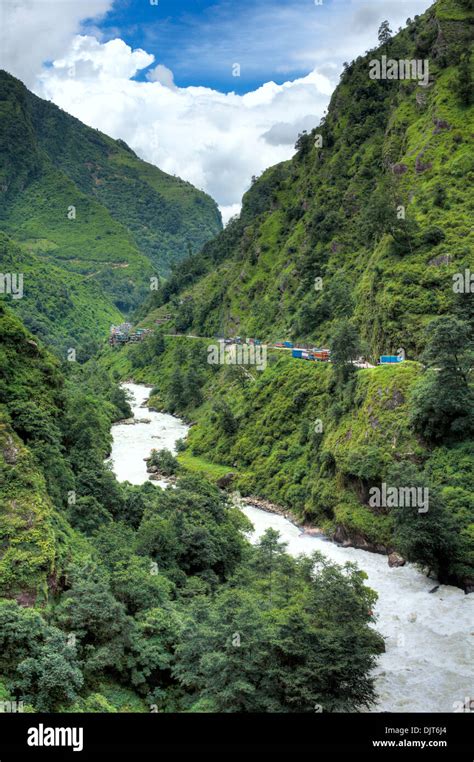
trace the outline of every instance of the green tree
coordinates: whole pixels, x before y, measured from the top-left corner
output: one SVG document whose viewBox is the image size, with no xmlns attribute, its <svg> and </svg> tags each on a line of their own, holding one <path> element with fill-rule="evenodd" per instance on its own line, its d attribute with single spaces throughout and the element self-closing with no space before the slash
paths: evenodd
<svg viewBox="0 0 474 762">
<path fill-rule="evenodd" d="M 150 608 L 139 615 L 131 640 L 129 663 L 131 683 L 141 692 L 152 692 L 155 701 L 162 702 L 165 709 L 167 702 L 167 693 L 166 689 L 173 685 L 174 681 L 171 672 L 174 661 L 175 646 L 179 642 L 182 625 L 183 615 L 175 605 L 169 603 L 165 605 Z"/>
<path fill-rule="evenodd" d="M 392 237 L 391 250 L 392 254 L 402 255 L 408 252 L 412 252 L 417 244 L 418 225 L 415 219 L 406 211 L 402 214 L 401 205 L 397 198 L 397 189 L 391 177 L 384 177 L 372 194 L 369 201 L 364 210 L 361 219 L 361 232 L 364 239 L 372 243 L 378 242 L 383 236 L 388 234 Z"/>
<path fill-rule="evenodd" d="M 138 612 L 157 607 L 168 602 L 174 586 L 164 575 L 159 572 L 157 564 L 148 558 L 140 558 L 135 556 L 129 560 L 117 563 L 113 569 L 111 576 L 111 590 L 115 598 L 126 607 L 127 613 L 134 615 Z"/>
<path fill-rule="evenodd" d="M 222 399 L 217 401 L 214 406 L 214 413 L 216 417 L 216 424 L 221 427 L 226 434 L 230 436 L 234 435 L 238 429 L 238 422 L 231 408 L 226 401 Z"/>
<path fill-rule="evenodd" d="M 378 30 L 378 40 L 380 45 L 388 46 L 387 45 L 391 39 L 392 31 L 390 28 L 389 22 L 385 19 L 381 24 Z"/>
<path fill-rule="evenodd" d="M 112 521 L 112 516 L 94 496 L 90 495 L 78 497 L 73 504 L 68 507 L 68 518 L 73 527 L 88 535 L 92 535 L 99 527 Z"/>
<path fill-rule="evenodd" d="M 465 106 L 469 106 L 473 101 L 474 82 L 472 76 L 472 71 L 471 54 L 468 52 L 463 55 L 458 67 L 457 80 L 457 87 L 461 103 Z"/>
<path fill-rule="evenodd" d="M 184 382 L 184 388 L 185 396 L 188 401 L 188 405 L 192 405 L 193 407 L 197 407 L 201 405 L 203 400 L 202 389 L 201 391 L 202 379 L 193 364 L 187 370 Z"/>
<path fill-rule="evenodd" d="M 464 438 L 472 432 L 474 425 L 474 401 L 470 374 L 474 358 L 471 329 L 467 323 L 450 316 L 444 316 L 434 320 L 429 324 L 426 332 L 427 338 L 426 348 L 422 355 L 422 360 L 427 367 L 422 379 L 413 391 L 411 402 L 411 421 L 415 431 L 428 441 L 438 442 L 450 438 Z"/>
<path fill-rule="evenodd" d="M 276 711 L 280 708 L 278 697 L 272 694 L 272 685 L 266 674 L 271 658 L 271 643 L 276 631 L 275 625 L 264 613 L 258 598 L 248 590 L 222 590 L 214 602 L 202 596 L 191 602 L 187 610 L 180 641 L 177 647 L 173 675 L 194 699 L 193 711 L 232 712 Z"/>
<path fill-rule="evenodd" d="M 117 420 L 130 418 L 132 415 L 132 411 L 127 396 L 127 392 L 117 384 L 113 384 L 110 394 L 110 400 L 114 407 Z"/>
<path fill-rule="evenodd" d="M 271 528 L 267 529 L 258 542 L 254 562 L 255 566 L 266 581 L 269 599 L 272 600 L 273 586 L 273 576 L 278 564 L 285 550 L 287 544 L 280 542 L 278 531 Z"/>
<path fill-rule="evenodd" d="M 361 349 L 361 344 L 357 329 L 353 324 L 346 320 L 340 320 L 336 325 L 333 331 L 331 345 L 331 359 L 337 384 L 342 385 L 346 383 L 356 368 L 351 362 L 359 356 Z"/>
<path fill-rule="evenodd" d="M 427 568 L 428 574 L 434 572 L 443 583 L 450 582 L 451 572 L 459 558 L 461 549 L 458 524 L 455 517 L 451 511 L 446 510 L 440 490 L 430 485 L 424 474 L 420 474 L 414 467 L 404 464 L 393 469 L 389 480 L 393 486 L 416 488 L 427 490 L 428 501 L 427 510 L 420 511 L 417 505 L 399 506 L 392 509 L 395 523 L 394 529 L 396 546 L 407 559 Z"/>
<path fill-rule="evenodd" d="M 83 676 L 78 665 L 74 663 L 74 650 L 67 643 L 64 634 L 57 630 L 48 635 L 46 642 L 37 649 L 33 655 L 19 663 L 13 683 L 15 691 L 19 693 L 22 699 L 33 706 L 40 712 L 59 710 L 62 705 L 68 705 L 78 697 L 78 692 L 83 684 Z"/>
<path fill-rule="evenodd" d="M 306 563 L 296 574 L 309 574 L 310 582 L 299 592 L 300 605 L 287 606 L 272 650 L 269 671 L 279 690 L 281 704 L 285 711 L 312 712 L 316 710 L 330 712 L 355 711 L 372 706 L 375 696 L 373 670 L 376 654 L 384 651 L 383 639 L 369 626 L 376 595 L 365 586 L 365 574 L 358 571 L 355 565 L 347 564 L 343 569 L 327 561 L 318 553 L 311 559 L 317 564 L 313 569 Z"/>
<path fill-rule="evenodd" d="M 183 374 L 178 364 L 174 369 L 169 383 L 168 392 L 168 406 L 171 412 L 179 411 L 186 406 L 187 401 L 185 395 L 185 388 Z"/>
<path fill-rule="evenodd" d="M 352 711 L 372 705 L 375 697 L 373 671 L 376 654 L 383 650 L 383 641 L 369 625 L 376 595 L 364 586 L 364 576 L 349 564 L 342 570 L 326 561 L 320 555 L 299 561 L 289 558 L 281 549 L 277 536 L 271 533 L 265 539 L 262 547 L 253 551 L 258 558 L 252 572 L 247 568 L 238 573 L 229 587 L 220 590 L 212 600 L 200 596 L 191 603 L 176 651 L 176 659 L 173 674 L 194 699 L 191 710 L 222 712 L 314 712 L 318 706 L 327 711 Z M 261 576 L 259 565 L 262 561 L 274 576 L 274 595 L 269 603 L 266 582 Z"/>
<path fill-rule="evenodd" d="M 163 449 L 158 451 L 154 449 L 150 455 L 149 466 L 157 468 L 159 473 L 165 476 L 171 476 L 177 473 L 179 469 L 179 462 L 169 450 Z"/>
<path fill-rule="evenodd" d="M 19 606 L 15 601 L 0 601 L 0 667 L 3 673 L 9 677 L 12 691 L 19 699 L 32 704 L 37 711 L 57 711 L 61 705 L 74 701 L 83 683 L 83 677 L 77 661 L 76 649 L 67 645 L 66 637 L 60 630 L 47 624 L 37 611 Z"/>
<path fill-rule="evenodd" d="M 72 568 L 69 573 L 70 589 L 62 595 L 60 602 L 54 613 L 55 620 L 61 628 L 76 636 L 78 653 L 83 663 L 84 675 L 90 683 L 96 679 L 97 674 L 109 670 L 113 670 L 119 673 L 125 669 L 125 650 L 133 623 L 127 616 L 124 605 L 115 599 L 111 592 L 108 575 L 103 568 L 90 563 Z"/>
</svg>

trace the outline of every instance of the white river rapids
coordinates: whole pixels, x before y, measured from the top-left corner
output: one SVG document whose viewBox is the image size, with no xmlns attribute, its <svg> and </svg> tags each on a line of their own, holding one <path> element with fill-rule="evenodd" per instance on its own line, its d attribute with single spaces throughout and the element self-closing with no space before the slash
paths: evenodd
<svg viewBox="0 0 474 762">
<path fill-rule="evenodd" d="M 377 618 L 376 627 L 385 638 L 386 652 L 380 656 L 376 670 L 378 702 L 373 711 L 404 712 L 451 712 L 474 695 L 473 674 L 474 654 L 474 594 L 466 595 L 458 588 L 442 585 L 433 593 L 428 593 L 437 583 L 427 578 L 412 565 L 396 568 L 389 567 L 385 556 L 350 548 L 343 548 L 323 539 L 303 534 L 301 530 L 282 516 L 264 511 L 251 505 L 244 505 L 243 511 L 253 523 L 255 531 L 251 539 L 256 539 L 269 527 L 277 529 L 292 555 L 308 554 L 318 550 L 331 560 L 342 564 L 348 561 L 355 562 L 368 576 L 367 584 L 379 595 L 375 610 Z M 188 428 L 182 421 L 170 415 L 151 412 L 140 405 L 148 398 L 150 390 L 142 385 L 124 384 L 134 397 L 132 405 L 135 417 L 152 419 L 150 423 L 130 425 L 118 424 L 112 427 L 113 443 L 111 457 L 115 474 L 119 480 L 138 484 L 146 482 L 148 477 L 144 460 L 152 450 L 165 448 L 173 451 L 177 440 L 186 436 Z"/>
</svg>

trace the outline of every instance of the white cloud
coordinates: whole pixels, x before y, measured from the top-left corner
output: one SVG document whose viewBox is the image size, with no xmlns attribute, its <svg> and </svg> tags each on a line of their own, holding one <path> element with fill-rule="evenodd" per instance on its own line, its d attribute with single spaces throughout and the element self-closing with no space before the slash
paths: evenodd
<svg viewBox="0 0 474 762">
<path fill-rule="evenodd" d="M 98 18 L 107 12 L 113 4 L 113 0 L 0 0 L 0 66 L 19 78 L 29 87 L 33 86 L 44 62 L 62 55 L 69 45 L 73 36 L 80 28 L 81 20 L 88 18 Z"/>
<path fill-rule="evenodd" d="M 261 135 L 270 145 L 294 145 L 299 134 L 305 130 L 310 131 L 318 121 L 315 115 L 308 115 L 300 120 L 292 122 L 277 122 L 266 132 Z"/>
<path fill-rule="evenodd" d="M 66 76 L 70 82 L 74 80 L 85 82 L 90 81 L 104 84 L 111 80 L 127 80 L 133 77 L 138 71 L 147 67 L 154 62 L 154 56 L 140 49 L 132 50 L 122 39 L 114 39 L 102 45 L 95 37 L 78 35 L 74 38 L 66 55 L 54 61 L 51 69 L 62 78 Z M 50 69 L 44 74 L 45 78 L 54 76 Z"/>
<path fill-rule="evenodd" d="M 279 161 L 289 158 L 293 151 L 293 139 L 297 137 L 298 127 L 310 128 L 317 123 L 325 108 L 333 86 L 328 78 L 315 72 L 296 80 L 279 85 L 271 82 L 246 95 L 226 94 L 204 87 L 170 88 L 173 74 L 157 67 L 159 78 L 144 82 L 131 79 L 139 69 L 149 66 L 153 58 L 141 50 L 134 51 L 120 39 L 101 44 L 93 37 L 77 36 L 66 54 L 43 73 L 37 92 L 88 124 L 98 128 L 115 138 L 122 138 L 143 158 L 157 165 L 165 171 L 180 176 L 211 194 L 223 209 L 225 217 L 234 214 L 252 176 Z M 283 140 L 269 139 L 277 123 L 286 123 L 289 114 L 292 120 L 287 130 L 293 133 L 290 141 L 288 133 Z"/>
<path fill-rule="evenodd" d="M 221 206 L 220 208 L 223 224 L 226 225 L 232 217 L 239 216 L 241 208 L 241 203 L 231 205 L 227 206 Z"/>
<path fill-rule="evenodd" d="M 167 67 L 159 63 L 157 66 L 147 72 L 146 76 L 147 80 L 154 82 L 159 82 L 166 87 L 170 89 L 176 89 L 173 72 Z"/>
</svg>

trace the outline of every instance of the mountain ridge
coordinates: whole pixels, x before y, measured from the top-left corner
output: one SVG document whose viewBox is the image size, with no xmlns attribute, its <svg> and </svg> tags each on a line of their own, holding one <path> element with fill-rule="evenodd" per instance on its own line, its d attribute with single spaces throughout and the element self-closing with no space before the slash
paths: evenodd
<svg viewBox="0 0 474 762">
<path fill-rule="evenodd" d="M 0 71 L 0 229 L 22 248 L 25 256 L 41 260 L 42 274 L 50 263 L 62 269 L 66 287 L 69 281 L 85 284 L 84 278 L 92 279 L 96 285 L 89 301 L 89 312 L 99 298 L 108 314 L 130 313 L 150 292 L 150 277 L 161 278 L 168 276 L 172 263 L 196 250 L 222 228 L 221 218 L 215 202 L 203 192 L 143 161 L 122 141 L 117 141 L 85 125 L 53 104 L 39 98 L 8 73 Z M 82 334 L 97 341 L 109 327 L 101 319 L 98 326 L 84 324 Z M 57 331 L 50 334 L 46 331 L 55 346 L 61 338 Z M 27 319 L 28 308 L 25 303 L 22 314 Z M 80 324 L 80 311 L 72 322 Z M 34 268 L 29 269 L 29 279 L 34 278 Z M 32 287 L 37 291 L 41 285 L 35 282 Z"/>
</svg>

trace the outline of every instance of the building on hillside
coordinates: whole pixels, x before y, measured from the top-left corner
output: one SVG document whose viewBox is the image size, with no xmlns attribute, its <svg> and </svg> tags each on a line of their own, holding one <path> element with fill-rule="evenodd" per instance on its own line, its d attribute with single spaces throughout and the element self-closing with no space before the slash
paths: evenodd
<svg viewBox="0 0 474 762">
<path fill-rule="evenodd" d="M 138 342 L 142 340 L 152 333 L 152 329 L 139 328 L 132 332 L 132 324 L 127 322 L 117 326 L 111 326 L 109 340 L 109 344 L 113 346 L 120 345 L 130 342 Z"/>
<path fill-rule="evenodd" d="M 121 324 L 116 326 L 112 325 L 110 329 L 109 343 L 112 345 L 122 344 L 127 342 L 129 337 L 130 332 L 132 328 L 131 323 L 125 322 Z"/>
</svg>

